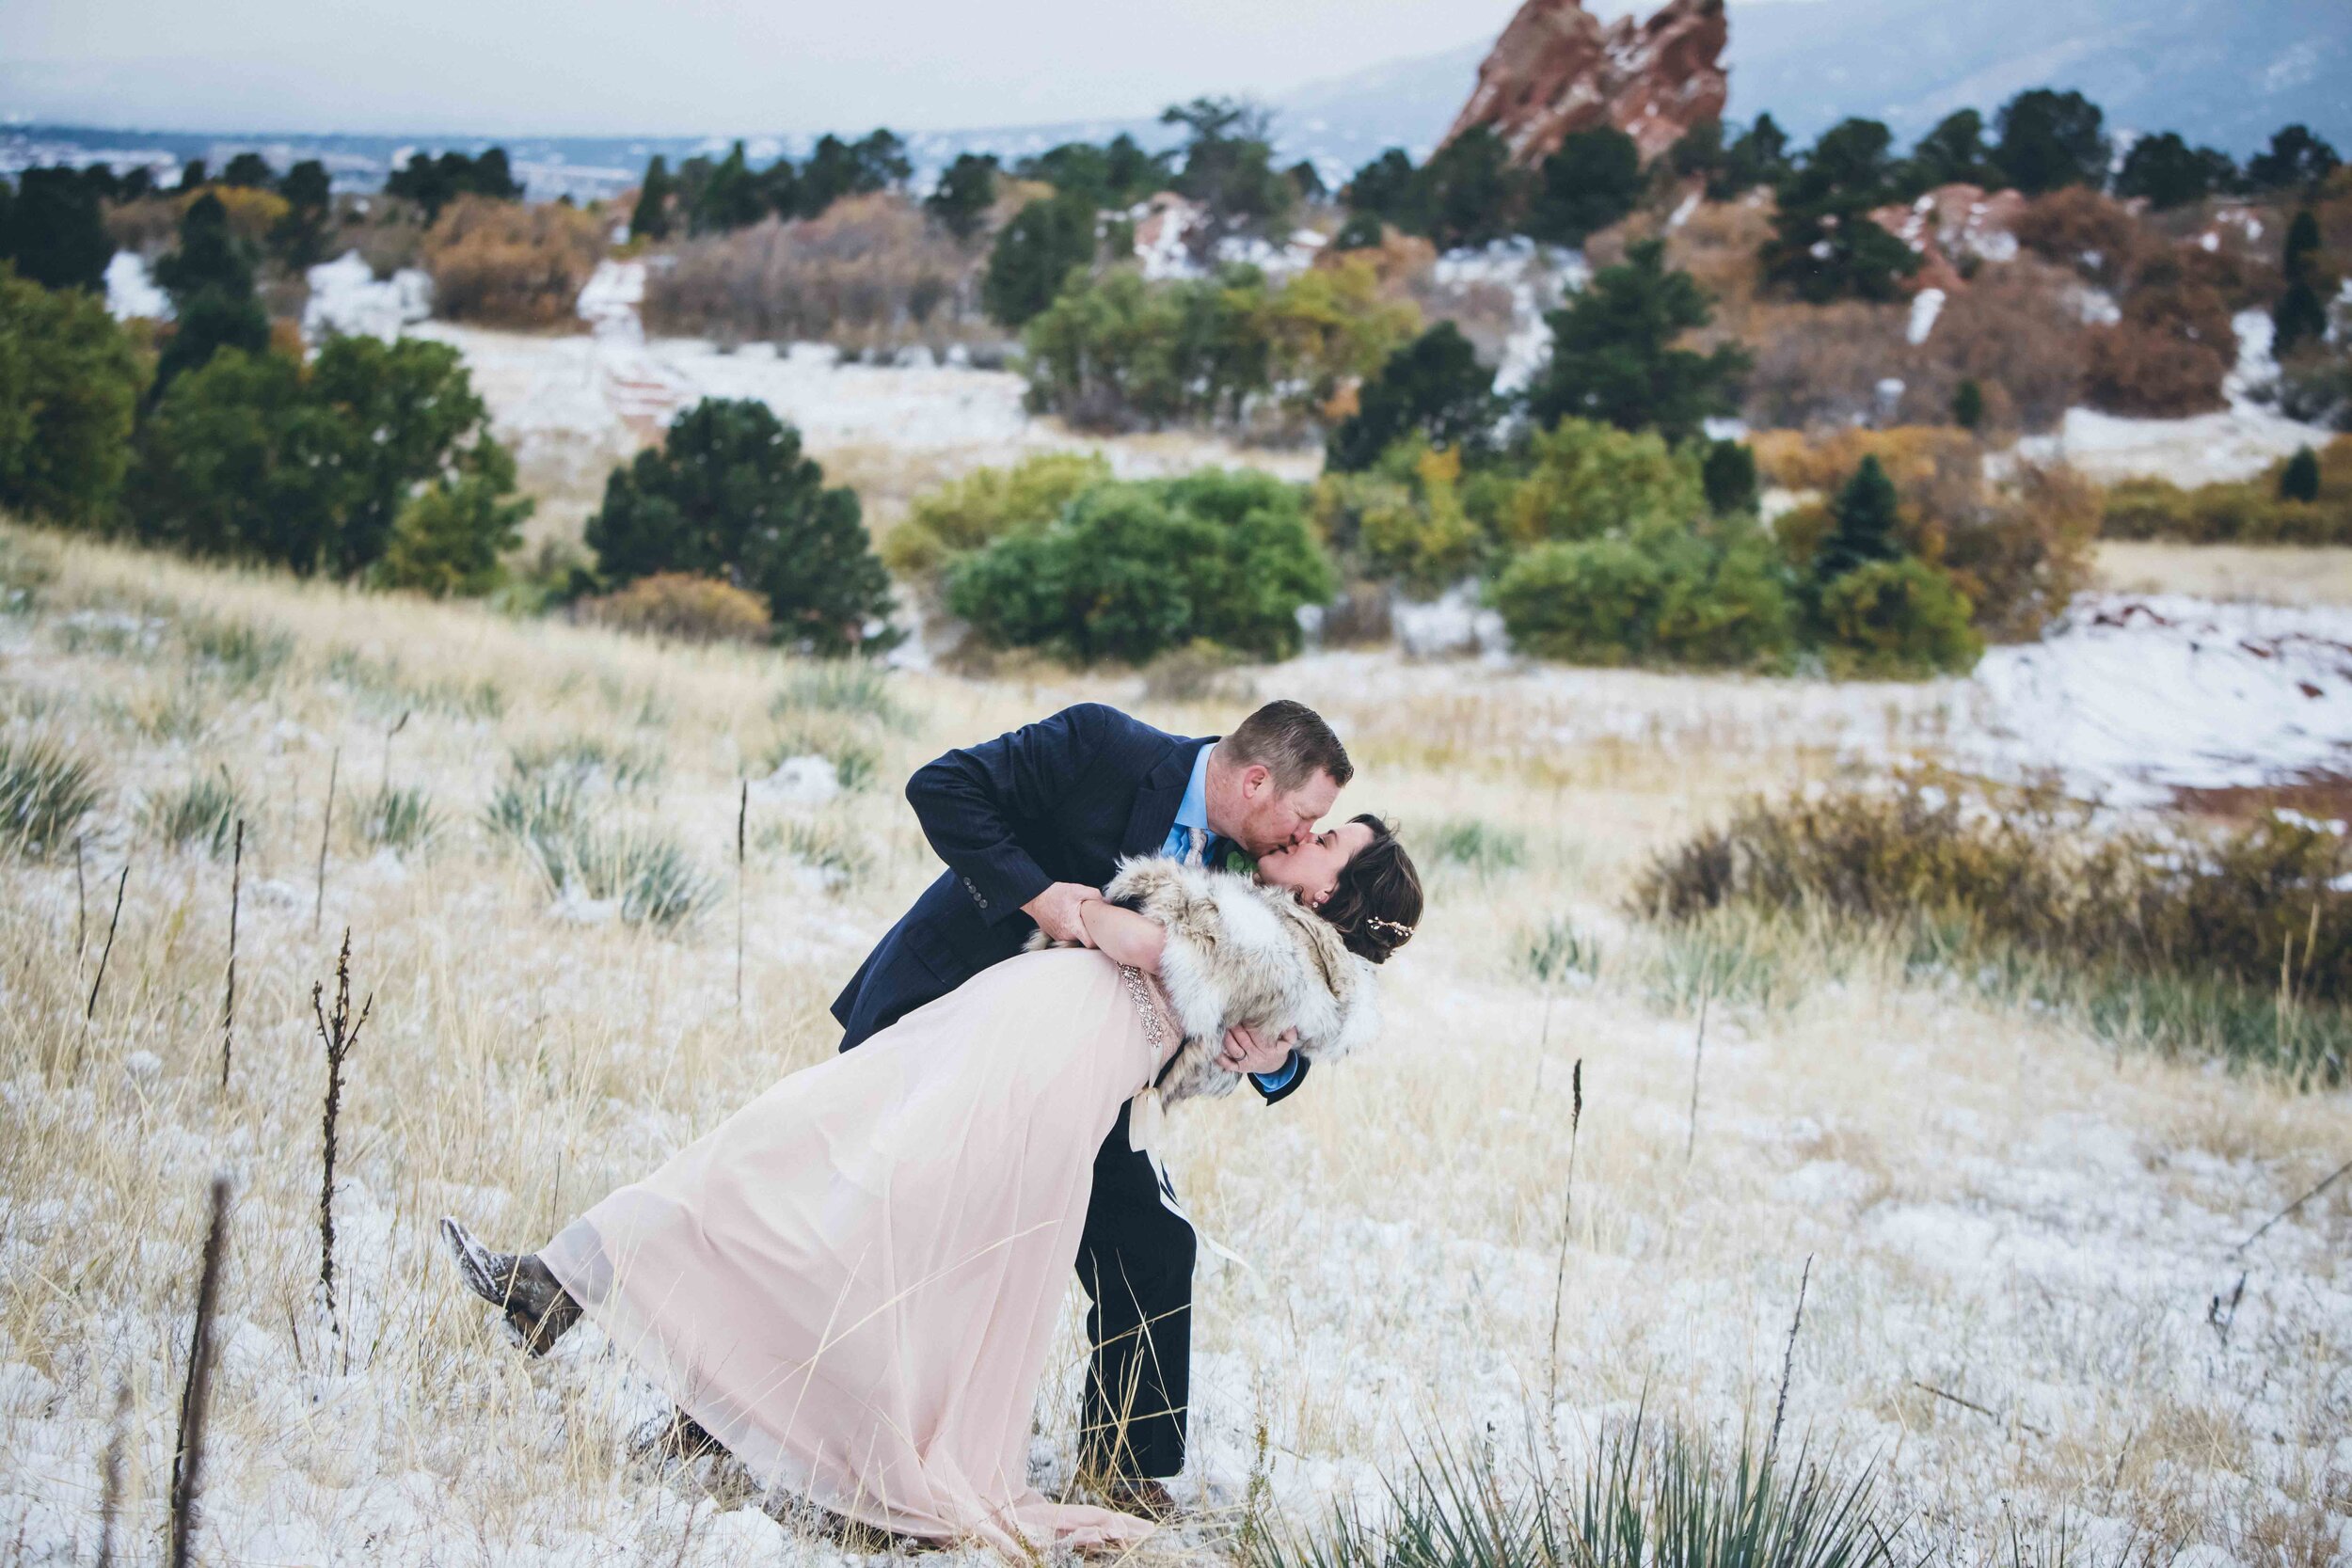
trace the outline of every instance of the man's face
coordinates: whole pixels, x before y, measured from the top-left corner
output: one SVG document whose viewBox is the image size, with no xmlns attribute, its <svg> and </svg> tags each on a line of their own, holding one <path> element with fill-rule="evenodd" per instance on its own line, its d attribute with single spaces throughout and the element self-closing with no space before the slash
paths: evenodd
<svg viewBox="0 0 2352 1568">
<path fill-rule="evenodd" d="M 1341 788 L 1327 772 L 1317 772 L 1296 789 L 1286 792 L 1279 790 L 1270 771 L 1253 764 L 1241 778 L 1242 817 L 1232 837 L 1253 857 L 1272 853 L 1311 837 L 1316 824 L 1332 810 Z"/>
</svg>

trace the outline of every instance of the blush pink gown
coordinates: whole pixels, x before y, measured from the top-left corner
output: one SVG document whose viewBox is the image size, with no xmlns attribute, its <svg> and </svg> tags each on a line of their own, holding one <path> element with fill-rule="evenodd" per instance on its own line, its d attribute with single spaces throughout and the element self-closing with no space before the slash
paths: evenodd
<svg viewBox="0 0 2352 1568">
<path fill-rule="evenodd" d="M 617 1190 L 564 1230 L 540 1255 L 590 1317 L 758 1477 L 869 1526 L 923 1538 L 979 1540 L 1021 1557 L 1051 1545 L 1125 1545 L 1152 1528 L 1127 1513 L 1048 1501 L 1026 1479 L 1033 1411 L 1088 1209 L 1093 1158 L 1123 1102 L 1146 1085 L 1180 1039 L 1154 985 L 1091 950 L 1027 953 L 998 964 L 844 1054 L 787 1077 L 640 1182 Z"/>
</svg>

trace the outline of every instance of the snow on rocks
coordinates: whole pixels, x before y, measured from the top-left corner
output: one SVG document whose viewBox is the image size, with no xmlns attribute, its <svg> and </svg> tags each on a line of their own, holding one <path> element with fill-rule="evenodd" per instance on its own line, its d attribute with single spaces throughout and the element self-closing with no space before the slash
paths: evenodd
<svg viewBox="0 0 2352 1568">
<path fill-rule="evenodd" d="M 432 284 L 429 276 L 417 269 L 402 269 L 381 281 L 356 249 L 333 261 L 309 268 L 306 277 L 310 290 L 301 327 L 306 341 L 314 343 L 330 335 L 373 336 L 389 341 L 399 336 L 405 327 L 428 319 L 432 309 Z"/>
<path fill-rule="evenodd" d="M 749 786 L 752 795 L 763 803 L 803 807 L 821 806 L 840 794 L 839 775 L 833 762 L 824 756 L 812 754 L 789 757 L 781 762 L 767 778 L 752 781 Z"/>
</svg>

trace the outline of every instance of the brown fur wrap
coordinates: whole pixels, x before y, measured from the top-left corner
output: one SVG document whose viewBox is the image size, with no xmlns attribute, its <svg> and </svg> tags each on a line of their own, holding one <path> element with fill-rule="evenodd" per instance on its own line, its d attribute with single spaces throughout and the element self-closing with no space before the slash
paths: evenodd
<svg viewBox="0 0 2352 1568">
<path fill-rule="evenodd" d="M 1245 1023 L 1267 1037 L 1295 1027 L 1299 1053 L 1311 1061 L 1324 1062 L 1365 1046 L 1380 1030 L 1373 964 L 1347 950 L 1335 927 L 1299 904 L 1288 890 L 1266 887 L 1238 874 L 1185 865 L 1170 857 L 1126 860 L 1104 891 L 1109 899 L 1136 909 L 1167 930 L 1158 979 L 1186 1039 L 1159 1085 L 1165 1101 L 1230 1093 L 1241 1076 L 1216 1065 L 1226 1028 Z M 1031 945 L 1049 945 L 1040 933 Z"/>
</svg>

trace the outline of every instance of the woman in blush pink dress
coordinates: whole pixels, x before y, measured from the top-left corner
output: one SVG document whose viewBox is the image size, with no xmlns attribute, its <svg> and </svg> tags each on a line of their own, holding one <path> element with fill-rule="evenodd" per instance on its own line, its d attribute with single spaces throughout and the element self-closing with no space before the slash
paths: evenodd
<svg viewBox="0 0 2352 1568">
<path fill-rule="evenodd" d="M 1124 1103 L 1224 1092 L 1235 1076 L 1216 1066 L 1215 1050 L 1228 1024 L 1296 1034 L 1302 1054 L 1342 1054 L 1376 1031 L 1371 969 L 1408 937 L 1422 909 L 1418 876 L 1386 824 L 1365 816 L 1259 862 L 1257 880 L 1157 859 L 1131 863 L 1082 916 L 1093 948 L 1044 948 L 996 964 L 848 1053 L 788 1076 L 640 1182 L 614 1191 L 532 1256 L 489 1253 L 453 1219 L 442 1227 L 470 1289 L 501 1307 L 535 1354 L 584 1313 L 657 1379 L 683 1411 L 760 1479 L 865 1525 L 914 1537 L 980 1540 L 1014 1556 L 1055 1545 L 1119 1546 L 1142 1539 L 1152 1523 L 1110 1509 L 1050 1502 L 1027 1481 L 1032 1413 L 1087 1213 L 1092 1159 Z"/>
</svg>

